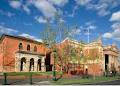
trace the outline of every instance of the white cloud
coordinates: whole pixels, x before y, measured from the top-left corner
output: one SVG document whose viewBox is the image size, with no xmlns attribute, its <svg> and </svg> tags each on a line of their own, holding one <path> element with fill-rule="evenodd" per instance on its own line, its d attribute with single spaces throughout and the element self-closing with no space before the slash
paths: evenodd
<svg viewBox="0 0 120 86">
<path fill-rule="evenodd" d="M 110 27 L 114 30 L 110 33 L 106 33 L 102 36 L 105 38 L 111 38 L 115 40 L 120 41 L 120 22 L 116 22 L 118 23 L 115 23 Z M 109 36 L 111 37 L 106 37 Z"/>
<path fill-rule="evenodd" d="M 74 7 L 71 14 L 67 15 L 70 17 L 74 17 L 75 14 L 78 8 L 79 8 L 77 4 L 75 7 L 74 5 Z"/>
<path fill-rule="evenodd" d="M 34 6 L 39 10 L 41 11 L 44 16 L 50 18 L 50 17 L 54 17 L 56 12 L 57 12 L 56 8 L 49 2 L 46 0 L 37 0 L 33 1 Z"/>
<path fill-rule="evenodd" d="M 97 28 L 95 25 L 90 25 L 86 28 L 89 29 L 93 30 Z"/>
<path fill-rule="evenodd" d="M 120 42 L 120 22 L 116 22 L 118 23 L 114 23 L 112 26 L 112 27 L 114 31 L 112 32 L 114 39 L 119 40 Z"/>
<path fill-rule="evenodd" d="M 65 21 L 65 20 L 61 18 L 60 17 L 59 22 L 64 23 Z"/>
<path fill-rule="evenodd" d="M 120 21 L 120 11 L 113 13 L 110 19 L 110 21 Z"/>
<path fill-rule="evenodd" d="M 17 33 L 18 31 L 14 29 L 8 27 L 2 26 L 0 26 L 0 33 L 4 34 L 2 33 L 8 34 Z"/>
<path fill-rule="evenodd" d="M 99 0 L 97 4 L 95 4 L 89 3 L 87 7 L 86 5 L 87 9 L 95 10 L 99 16 L 105 16 L 109 14 L 110 12 L 108 9 L 111 4 L 110 4 L 106 2 L 101 2 L 101 0 Z"/>
<path fill-rule="evenodd" d="M 37 38 L 37 37 L 30 35 L 26 33 L 23 33 L 18 36 L 20 36 L 32 39 L 37 41 L 42 42 L 42 40 Z"/>
<path fill-rule="evenodd" d="M 95 21 L 88 21 L 90 22 L 86 22 L 85 25 L 81 26 L 80 27 L 80 28 L 82 31 L 84 35 L 90 35 L 92 31 L 96 29 L 97 27 L 93 22 Z"/>
<path fill-rule="evenodd" d="M 21 3 L 21 2 L 16 0 L 12 0 L 11 2 L 10 0 L 10 6 L 16 9 L 20 8 L 22 4 Z"/>
<path fill-rule="evenodd" d="M 111 13 L 111 9 L 112 9 L 120 5 L 120 0 L 100 0 L 96 1 L 96 4 L 94 0 L 75 0 L 77 4 L 81 6 L 85 6 L 88 10 L 92 10 L 96 11 L 99 16 L 105 16 Z"/>
<path fill-rule="evenodd" d="M 68 0 L 47 0 L 50 2 L 55 5 L 60 6 L 64 6 L 67 2 L 68 4 Z"/>
<path fill-rule="evenodd" d="M 2 10 L 0 10 L 0 14 L 10 17 L 14 16 L 15 14 L 10 12 L 6 12 Z"/>
<path fill-rule="evenodd" d="M 112 34 L 110 33 L 106 33 L 102 35 L 104 36 L 102 37 L 107 38 L 112 38 Z"/>
<path fill-rule="evenodd" d="M 89 3 L 91 0 L 75 0 L 78 5 L 82 5 L 83 6 Z"/>
<path fill-rule="evenodd" d="M 102 16 L 106 16 L 106 15 L 110 14 L 110 11 L 104 10 L 106 9 L 102 9 L 98 11 L 98 15 Z"/>
<path fill-rule="evenodd" d="M 89 21 L 91 22 L 86 22 L 85 25 L 84 29 L 87 29 L 94 30 L 98 27 L 94 25 L 93 22 L 94 21 Z"/>
<path fill-rule="evenodd" d="M 11 0 L 9 3 L 11 7 L 16 9 L 20 9 L 24 10 L 27 14 L 30 14 L 30 9 L 27 7 L 32 4 L 29 0 L 29 3 L 27 0 L 26 4 L 24 4 L 20 1 Z"/>
<path fill-rule="evenodd" d="M 80 28 L 75 28 L 73 29 L 69 32 L 70 37 L 71 36 L 80 35 L 81 32 Z"/>
<path fill-rule="evenodd" d="M 35 18 L 39 23 L 47 23 L 47 20 L 41 16 L 38 17 L 37 15 Z"/>
<path fill-rule="evenodd" d="M 120 29 L 120 22 L 118 22 L 114 23 L 111 27 L 112 28 L 115 30 L 116 29 Z"/>
<path fill-rule="evenodd" d="M 51 18 L 53 18 L 57 12 L 58 14 L 59 12 L 58 8 L 59 10 L 59 6 L 60 7 L 64 6 L 67 2 L 68 3 L 69 0 L 32 0 L 28 1 L 25 1 L 25 3 L 22 3 L 22 1 L 9 1 L 10 6 L 16 9 L 18 9 L 18 8 L 23 10 L 28 14 L 30 14 L 31 10 L 29 7 L 29 6 L 33 6 L 42 13 L 44 17 Z M 56 7 L 57 5 L 58 7 Z"/>
<path fill-rule="evenodd" d="M 24 4 L 23 9 L 26 13 L 30 14 L 30 9 L 25 5 Z"/>
<path fill-rule="evenodd" d="M 29 26 L 33 25 L 31 24 L 33 23 L 24 23 L 24 25 Z"/>
</svg>

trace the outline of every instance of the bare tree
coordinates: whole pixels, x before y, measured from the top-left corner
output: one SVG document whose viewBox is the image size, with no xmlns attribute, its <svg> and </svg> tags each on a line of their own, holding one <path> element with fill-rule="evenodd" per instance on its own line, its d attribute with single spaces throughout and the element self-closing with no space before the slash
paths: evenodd
<svg viewBox="0 0 120 86">
<path fill-rule="evenodd" d="M 92 61 L 92 65 L 95 67 L 93 68 L 92 66 L 93 73 L 93 78 L 95 79 L 96 68 L 95 68 L 97 60 L 98 60 L 100 56 L 99 50 L 100 49 L 96 48 L 89 49 L 91 48 L 88 49 L 86 50 L 90 52 L 86 52 L 85 55 L 86 62 L 89 63 L 89 61 Z"/>
</svg>

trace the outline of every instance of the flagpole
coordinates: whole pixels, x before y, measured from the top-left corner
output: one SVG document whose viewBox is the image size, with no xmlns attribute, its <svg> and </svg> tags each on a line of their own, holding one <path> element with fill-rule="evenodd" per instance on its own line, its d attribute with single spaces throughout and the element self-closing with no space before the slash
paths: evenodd
<svg viewBox="0 0 120 86">
<path fill-rule="evenodd" d="M 90 31 L 88 27 L 88 58 L 89 56 L 89 47 L 90 35 Z"/>
<path fill-rule="evenodd" d="M 89 45 L 89 40 L 90 36 L 89 38 L 89 32 L 90 32 L 88 27 L 88 43 Z"/>
</svg>

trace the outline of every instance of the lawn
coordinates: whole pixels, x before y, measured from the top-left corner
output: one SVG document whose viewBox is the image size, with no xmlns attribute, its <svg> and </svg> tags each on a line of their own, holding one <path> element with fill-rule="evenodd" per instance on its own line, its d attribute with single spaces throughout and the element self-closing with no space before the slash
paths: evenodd
<svg viewBox="0 0 120 86">
<path fill-rule="evenodd" d="M 28 76 L 29 74 L 36 75 L 52 75 L 54 73 L 51 71 L 49 72 L 7 72 L 5 73 L 9 76 L 16 76 L 23 75 Z M 63 73 L 61 72 L 56 72 L 57 75 L 61 75 Z"/>
<path fill-rule="evenodd" d="M 100 77 L 96 77 L 94 80 L 91 76 L 91 78 L 81 78 L 67 79 L 61 79 L 57 81 L 51 81 L 53 84 L 58 85 L 65 85 L 78 84 L 90 84 L 102 82 L 109 81 L 117 80 L 119 77 L 120 76 L 111 77 L 107 77 L 104 76 Z"/>
</svg>

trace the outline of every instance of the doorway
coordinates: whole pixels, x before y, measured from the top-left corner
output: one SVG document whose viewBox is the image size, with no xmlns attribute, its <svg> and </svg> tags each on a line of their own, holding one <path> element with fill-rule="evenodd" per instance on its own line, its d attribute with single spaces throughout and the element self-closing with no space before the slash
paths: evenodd
<svg viewBox="0 0 120 86">
<path fill-rule="evenodd" d="M 109 59 L 109 55 L 107 54 L 105 54 L 105 71 L 109 70 L 108 69 Z"/>
<path fill-rule="evenodd" d="M 51 53 L 50 53 L 48 54 L 47 54 L 45 59 L 46 71 L 52 71 L 51 58 Z"/>
</svg>

